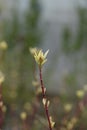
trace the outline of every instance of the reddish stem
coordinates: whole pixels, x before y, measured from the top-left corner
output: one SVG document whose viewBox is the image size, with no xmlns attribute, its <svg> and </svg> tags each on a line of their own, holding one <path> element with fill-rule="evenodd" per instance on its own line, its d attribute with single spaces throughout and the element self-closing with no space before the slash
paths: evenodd
<svg viewBox="0 0 87 130">
<path fill-rule="evenodd" d="M 42 97 L 46 99 L 47 99 L 46 96 L 45 89 L 42 77 L 42 73 L 41 66 L 39 66 L 39 70 L 40 80 L 42 92 Z M 49 114 L 49 110 L 48 109 L 47 102 L 44 107 L 45 109 L 46 114 L 49 126 L 49 129 L 52 130 L 50 119 L 49 116 L 50 118 Z"/>
</svg>

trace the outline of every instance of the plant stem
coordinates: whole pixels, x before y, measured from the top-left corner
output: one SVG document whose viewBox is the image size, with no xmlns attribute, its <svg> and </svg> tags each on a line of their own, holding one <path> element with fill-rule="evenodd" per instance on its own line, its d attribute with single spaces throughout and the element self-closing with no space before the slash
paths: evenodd
<svg viewBox="0 0 87 130">
<path fill-rule="evenodd" d="M 39 71 L 40 81 L 42 92 L 42 98 L 48 99 L 46 97 L 45 89 L 42 76 L 42 70 L 40 65 L 39 67 Z M 47 117 L 48 122 L 49 126 L 49 130 L 52 130 L 50 119 L 49 112 L 47 104 L 47 101 L 45 105 L 45 107 L 44 105 L 46 115 Z"/>
</svg>

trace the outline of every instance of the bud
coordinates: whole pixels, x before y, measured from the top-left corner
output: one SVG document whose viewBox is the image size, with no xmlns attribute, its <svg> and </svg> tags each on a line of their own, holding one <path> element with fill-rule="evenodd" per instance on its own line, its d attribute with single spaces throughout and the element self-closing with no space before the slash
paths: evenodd
<svg viewBox="0 0 87 130">
<path fill-rule="evenodd" d="M 46 88 L 44 86 L 44 93 L 46 93 Z"/>
<path fill-rule="evenodd" d="M 30 47 L 29 50 L 32 55 L 34 55 L 37 50 L 37 48 L 34 48 Z"/>
<path fill-rule="evenodd" d="M 66 112 L 69 112 L 72 108 L 72 104 L 68 103 L 64 105 L 64 108 Z"/>
<path fill-rule="evenodd" d="M 21 119 L 24 120 L 26 119 L 27 115 L 27 113 L 26 112 L 22 112 L 20 115 Z"/>
<path fill-rule="evenodd" d="M 71 120 L 72 123 L 75 124 L 77 123 L 78 119 L 75 117 L 74 116 Z"/>
<path fill-rule="evenodd" d="M 49 51 L 48 49 L 44 54 L 42 50 L 43 49 L 31 48 L 30 47 L 30 51 L 31 53 L 34 57 L 37 64 L 40 65 L 41 68 L 42 66 L 47 60 L 46 58 Z"/>
<path fill-rule="evenodd" d="M 36 90 L 36 95 L 38 95 L 42 93 L 42 91 L 41 87 L 38 87 Z"/>
<path fill-rule="evenodd" d="M 2 50 L 6 50 L 7 48 L 8 47 L 6 42 L 5 41 L 1 41 L 3 42 L 0 42 L 0 49 Z"/>
<path fill-rule="evenodd" d="M 67 130 L 71 130 L 73 127 L 73 125 L 70 121 L 67 125 Z"/>
<path fill-rule="evenodd" d="M 49 99 L 47 102 L 47 107 L 49 107 L 50 103 Z"/>
<path fill-rule="evenodd" d="M 3 73 L 0 71 L 0 84 L 2 84 L 2 82 L 3 82 L 5 78 Z"/>
<path fill-rule="evenodd" d="M 45 106 L 47 101 L 46 97 L 45 99 L 44 97 L 42 100 L 43 105 Z"/>
<path fill-rule="evenodd" d="M 51 127 L 53 128 L 55 124 L 55 123 L 50 115 L 49 120 L 50 118 Z"/>
<path fill-rule="evenodd" d="M 0 109 L 3 105 L 3 101 L 0 101 Z"/>
<path fill-rule="evenodd" d="M 5 105 L 2 106 L 2 111 L 5 113 L 7 109 Z"/>
<path fill-rule="evenodd" d="M 76 93 L 77 97 L 79 98 L 83 98 L 84 94 L 85 94 L 83 90 L 78 90 Z"/>
</svg>

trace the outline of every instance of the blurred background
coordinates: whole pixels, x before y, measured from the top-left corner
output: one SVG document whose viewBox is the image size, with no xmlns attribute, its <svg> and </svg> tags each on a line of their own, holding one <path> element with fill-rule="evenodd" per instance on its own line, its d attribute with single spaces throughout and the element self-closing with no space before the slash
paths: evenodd
<svg viewBox="0 0 87 130">
<path fill-rule="evenodd" d="M 3 130 L 34 130 L 47 129 L 47 124 L 41 100 L 41 96 L 38 89 L 35 86 L 36 80 L 39 80 L 38 73 L 38 69 L 35 65 L 33 58 L 30 53 L 29 50 L 30 47 L 37 47 L 42 48 L 44 52 L 49 49 L 50 50 L 47 58 L 48 60 L 43 68 L 43 77 L 45 85 L 47 89 L 47 96 L 51 101 L 50 112 L 53 116 L 53 118 L 56 122 L 54 130 L 87 130 L 87 1 L 85 0 L 23 0 L 0 0 L 0 44 L 4 40 L 7 44 L 6 50 L 0 45 L 0 70 L 5 74 L 5 80 L 3 84 L 3 98 L 5 106 L 5 120 Z"/>
</svg>

